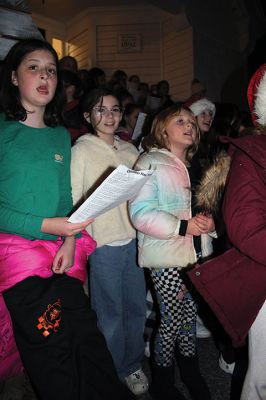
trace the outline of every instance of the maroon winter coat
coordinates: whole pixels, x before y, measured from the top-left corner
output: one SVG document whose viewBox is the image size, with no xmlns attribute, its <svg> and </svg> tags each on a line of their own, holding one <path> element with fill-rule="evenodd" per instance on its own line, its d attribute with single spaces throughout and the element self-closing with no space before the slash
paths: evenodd
<svg viewBox="0 0 266 400">
<path fill-rule="evenodd" d="M 232 339 L 235 346 L 242 345 L 255 318 L 266 299 L 266 135 L 257 135 L 234 139 L 230 138 L 231 145 L 229 150 L 232 157 L 232 161 L 227 181 L 223 207 L 223 215 L 228 235 L 233 247 L 225 253 L 195 268 L 188 273 L 195 286 L 209 304 Z"/>
</svg>

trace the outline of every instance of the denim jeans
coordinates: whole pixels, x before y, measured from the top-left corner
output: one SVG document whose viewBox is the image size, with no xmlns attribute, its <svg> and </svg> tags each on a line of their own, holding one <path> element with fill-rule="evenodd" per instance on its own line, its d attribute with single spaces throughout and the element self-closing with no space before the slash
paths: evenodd
<svg viewBox="0 0 266 400">
<path fill-rule="evenodd" d="M 127 376 L 139 369 L 144 355 L 144 340 L 143 335 L 146 316 L 146 294 L 144 274 L 143 269 L 139 268 L 136 263 L 136 240 L 132 240 L 130 243 L 122 246 L 103 246 L 97 249 L 90 257 L 90 285 L 91 305 L 97 315 L 99 328 L 105 337 L 109 349 L 111 353 L 120 379 L 122 380 Z"/>
</svg>

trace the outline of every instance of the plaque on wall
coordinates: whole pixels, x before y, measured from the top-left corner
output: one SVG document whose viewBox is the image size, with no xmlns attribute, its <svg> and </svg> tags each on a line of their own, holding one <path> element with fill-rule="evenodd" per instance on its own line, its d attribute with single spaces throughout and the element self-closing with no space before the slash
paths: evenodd
<svg viewBox="0 0 266 400">
<path fill-rule="evenodd" d="M 118 53 L 124 53 L 141 52 L 141 35 L 139 34 L 120 34 L 122 35 L 118 35 L 118 47 L 117 49 Z"/>
</svg>

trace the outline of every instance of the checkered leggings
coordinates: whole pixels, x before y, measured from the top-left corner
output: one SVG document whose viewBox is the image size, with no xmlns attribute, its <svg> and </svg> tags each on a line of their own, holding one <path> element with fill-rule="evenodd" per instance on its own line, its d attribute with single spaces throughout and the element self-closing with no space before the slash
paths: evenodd
<svg viewBox="0 0 266 400">
<path fill-rule="evenodd" d="M 196 305 L 181 276 L 179 268 L 163 268 L 159 269 L 150 269 L 150 273 L 154 286 L 160 312 L 160 322 L 158 330 L 155 337 L 154 350 L 154 355 L 156 364 L 167 367 L 173 364 L 175 346 L 177 345 L 179 352 L 184 356 L 190 357 L 196 355 L 196 320 L 197 310 Z"/>
</svg>

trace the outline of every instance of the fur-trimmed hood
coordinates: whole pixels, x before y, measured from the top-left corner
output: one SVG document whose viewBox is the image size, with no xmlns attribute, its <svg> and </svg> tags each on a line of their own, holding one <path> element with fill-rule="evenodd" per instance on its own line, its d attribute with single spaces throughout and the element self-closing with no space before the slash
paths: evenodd
<svg viewBox="0 0 266 400">
<path fill-rule="evenodd" d="M 215 161 L 210 167 L 206 169 L 203 175 L 199 185 L 197 186 L 195 195 L 196 197 L 196 206 L 201 210 L 214 216 L 215 216 L 219 213 L 227 177 L 230 168 L 231 158 L 224 149 L 216 157 Z"/>
<path fill-rule="evenodd" d="M 256 134 L 238 138 L 233 138 L 222 136 L 220 137 L 220 141 L 230 146 L 228 150 L 222 149 L 214 158 L 213 162 L 204 172 L 200 183 L 196 189 L 195 195 L 196 197 L 196 206 L 200 209 L 207 213 L 211 213 L 214 216 L 218 214 L 221 207 L 222 200 L 228 173 L 230 168 L 231 160 L 235 152 L 240 151 L 244 153 L 262 168 L 266 170 L 266 159 L 264 150 L 266 138 L 266 131 L 262 131 L 262 134 Z"/>
</svg>

